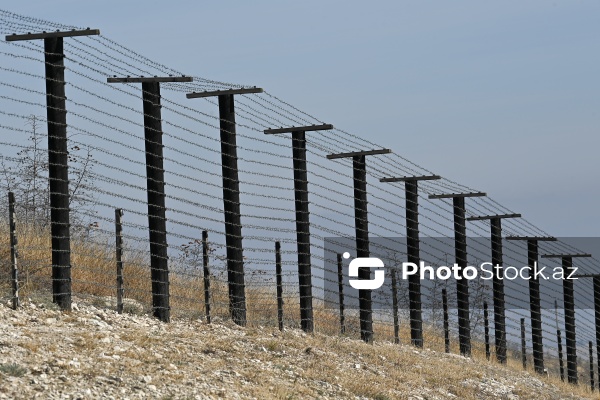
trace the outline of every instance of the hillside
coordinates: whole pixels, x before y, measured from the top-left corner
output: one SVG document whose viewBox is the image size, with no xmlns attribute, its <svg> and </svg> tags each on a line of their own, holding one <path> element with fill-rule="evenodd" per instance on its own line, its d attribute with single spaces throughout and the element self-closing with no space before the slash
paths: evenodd
<svg viewBox="0 0 600 400">
<path fill-rule="evenodd" d="M 292 329 L 280 332 L 272 328 L 240 328 L 226 321 L 206 324 L 198 320 L 177 320 L 167 325 L 144 315 L 118 314 L 78 299 L 73 313 L 56 311 L 51 304 L 25 301 L 21 309 L 14 311 L 5 304 L 0 305 L 0 398 L 38 398 L 193 399 L 227 398 L 232 399 L 300 399 L 304 398 L 343 399 L 565 399 L 594 398 L 586 388 L 573 388 L 566 384 L 545 382 L 526 373 L 499 367 L 491 363 L 428 350 L 418 351 L 410 346 L 387 343 L 366 344 L 354 339 L 305 333 Z"/>
</svg>

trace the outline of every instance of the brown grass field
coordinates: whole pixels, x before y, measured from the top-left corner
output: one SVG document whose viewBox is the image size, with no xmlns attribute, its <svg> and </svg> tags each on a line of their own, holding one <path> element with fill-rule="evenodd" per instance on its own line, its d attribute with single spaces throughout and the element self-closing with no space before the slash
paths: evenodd
<svg viewBox="0 0 600 400">
<path fill-rule="evenodd" d="M 73 292 L 80 297 L 103 297 L 115 295 L 116 265 L 113 247 L 72 237 L 72 268 Z M 22 298 L 35 297 L 36 293 L 47 292 L 51 286 L 50 233 L 45 230 L 19 226 L 19 265 L 21 285 L 20 294 Z M 204 316 L 203 279 L 174 273 L 170 278 L 170 293 L 172 316 L 179 319 L 198 319 Z M 124 276 L 126 297 L 138 301 L 149 311 L 151 302 L 150 277 L 146 254 L 141 250 L 126 254 Z M 253 286 L 251 282 L 246 286 L 248 328 L 265 327 L 277 327 L 275 290 L 264 286 Z M 316 302 L 315 307 L 315 329 L 318 333 L 333 337 L 340 337 L 338 315 Z M 0 231 L 1 290 L 6 301 L 10 296 L 9 273 L 10 248 L 7 229 L 3 227 Z M 223 281 L 212 281 L 211 286 L 213 322 L 228 319 L 227 304 L 227 287 Z M 589 398 L 594 395 L 584 382 L 577 387 L 563 382 L 554 374 L 541 378 L 567 393 Z M 474 341 L 472 358 L 481 362 L 485 362 L 523 374 L 521 361 L 510 356 L 506 366 L 501 366 L 485 360 L 484 343 Z M 286 326 L 299 327 L 298 299 L 292 294 L 286 294 L 284 314 Z M 444 352 L 444 341 L 442 332 L 427 325 L 424 334 L 425 348 L 440 352 Z M 375 322 L 374 328 L 376 341 L 393 341 L 393 325 Z M 347 317 L 347 336 L 356 338 L 358 334 L 358 318 Z M 401 321 L 400 328 L 401 343 L 408 343 L 410 334 L 406 321 Z M 451 340 L 451 353 L 458 354 L 457 340 Z M 587 377 L 587 368 L 580 368 L 580 374 Z M 445 373 L 461 374 L 459 369 Z M 435 385 L 434 372 L 429 383 Z"/>
</svg>

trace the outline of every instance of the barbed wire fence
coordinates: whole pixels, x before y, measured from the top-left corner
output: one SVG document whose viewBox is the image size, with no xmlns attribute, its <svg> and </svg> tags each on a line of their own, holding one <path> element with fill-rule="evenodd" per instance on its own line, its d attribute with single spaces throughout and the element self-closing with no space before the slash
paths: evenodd
<svg viewBox="0 0 600 400">
<path fill-rule="evenodd" d="M 554 304 L 557 297 L 562 303 L 563 283 L 558 280 L 539 282 L 556 297 L 533 295 L 530 287 L 516 287 L 499 294 L 497 285 L 470 285 L 451 280 L 426 285 L 396 278 L 397 266 L 408 256 L 443 265 L 489 259 L 495 255 L 506 265 L 530 265 L 534 241 L 539 254 L 577 255 L 582 252 L 562 241 L 545 241 L 552 236 L 487 196 L 471 197 L 478 191 L 434 174 L 425 168 L 366 139 L 333 126 L 252 85 L 221 82 L 182 73 L 147 58 L 92 30 L 45 21 L 0 10 L 0 33 L 8 38 L 0 42 L 0 108 L 1 184 L 4 193 L 13 192 L 14 201 L 2 195 L 6 218 L 1 252 L 6 296 L 17 307 L 15 299 L 46 291 L 63 308 L 70 309 L 72 297 L 132 312 L 150 312 L 165 322 L 172 318 L 204 318 L 207 322 L 232 319 L 240 325 L 289 327 L 374 340 L 389 340 L 448 351 L 481 354 L 493 331 L 495 343 L 484 350 L 487 356 L 503 363 L 521 357 L 521 318 L 526 320 L 526 348 L 535 350 L 525 359 L 538 373 L 560 374 L 571 382 L 588 381 L 588 343 L 598 340 L 599 287 L 596 278 L 575 280 L 576 291 L 590 295 L 579 297 L 575 315 L 565 303 L 560 314 Z M 340 285 L 338 267 L 349 266 L 341 254 L 347 251 L 353 256 L 384 253 L 394 277 L 383 298 L 366 298 L 364 293 L 344 289 L 347 279 Z M 559 367 L 557 329 L 567 337 L 567 375 Z M 596 273 L 594 258 L 577 258 L 574 262 L 587 277 Z M 10 40 L 12 35 L 40 35 L 41 40 Z M 443 317 L 442 292 L 446 292 L 450 315 Z M 47 73 L 62 68 L 56 60 L 64 61 L 64 77 Z M 67 34 L 57 40 L 56 30 Z M 503 241 L 503 236 L 524 239 Z"/>
</svg>

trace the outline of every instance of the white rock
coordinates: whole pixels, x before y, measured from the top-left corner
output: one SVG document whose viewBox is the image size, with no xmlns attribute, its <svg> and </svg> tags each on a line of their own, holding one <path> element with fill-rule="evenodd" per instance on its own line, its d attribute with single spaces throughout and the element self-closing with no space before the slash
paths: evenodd
<svg viewBox="0 0 600 400">
<path fill-rule="evenodd" d="M 100 328 L 108 328 L 109 326 L 108 324 L 102 321 L 95 319 L 94 320 L 93 318 L 88 320 L 89 324 L 92 325 L 98 326 Z"/>
</svg>

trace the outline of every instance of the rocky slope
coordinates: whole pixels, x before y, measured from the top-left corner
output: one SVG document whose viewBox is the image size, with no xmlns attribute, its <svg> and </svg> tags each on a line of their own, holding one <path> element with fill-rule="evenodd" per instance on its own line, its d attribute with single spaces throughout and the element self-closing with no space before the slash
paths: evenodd
<svg viewBox="0 0 600 400">
<path fill-rule="evenodd" d="M 458 356 L 387 343 L 366 344 L 354 339 L 305 334 L 297 330 L 278 331 L 271 328 L 241 328 L 227 322 L 207 324 L 197 320 L 179 320 L 164 324 L 144 315 L 117 314 L 113 311 L 98 308 L 79 300 L 72 313 L 61 313 L 50 306 L 28 301 L 16 312 L 4 304 L 0 305 L 0 398 L 81 399 L 109 398 L 120 399 L 268 399 L 302 399 L 307 398 L 340 399 L 562 399 L 591 398 L 592 394 L 581 388 L 574 389 L 565 384 L 554 385 L 524 373 Z"/>
</svg>

